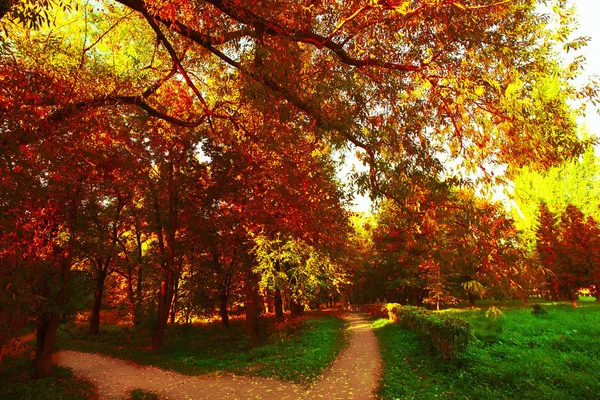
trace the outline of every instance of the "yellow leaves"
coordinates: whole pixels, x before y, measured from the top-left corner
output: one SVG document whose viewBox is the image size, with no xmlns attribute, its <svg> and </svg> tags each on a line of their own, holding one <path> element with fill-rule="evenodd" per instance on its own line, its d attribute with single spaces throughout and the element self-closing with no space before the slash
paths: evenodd
<svg viewBox="0 0 600 400">
<path fill-rule="evenodd" d="M 477 97 L 482 97 L 485 93 L 485 88 L 483 86 L 479 85 L 475 87 L 474 92 Z"/>
<path fill-rule="evenodd" d="M 505 97 L 509 99 L 515 99 L 519 97 L 523 87 L 523 82 L 519 80 L 509 84 L 507 87 L 505 91 Z"/>
</svg>

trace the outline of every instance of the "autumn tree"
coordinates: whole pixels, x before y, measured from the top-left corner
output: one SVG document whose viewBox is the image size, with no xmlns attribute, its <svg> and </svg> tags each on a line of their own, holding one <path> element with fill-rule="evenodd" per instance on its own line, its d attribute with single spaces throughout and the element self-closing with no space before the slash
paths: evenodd
<svg viewBox="0 0 600 400">
<path fill-rule="evenodd" d="M 536 271 L 527 256 L 513 223 L 500 204 L 495 204 L 475 195 L 471 189 L 454 189 L 430 202 L 421 203 L 419 212 L 408 212 L 393 202 L 384 202 L 379 210 L 377 226 L 374 231 L 373 238 L 375 255 L 373 271 L 380 270 L 372 284 L 379 289 L 376 298 L 418 305 L 428 303 L 437 305 L 453 303 L 466 294 L 473 307 L 476 298 L 484 295 L 521 297 L 525 299 Z"/>
<path fill-rule="evenodd" d="M 590 145 L 583 155 L 578 158 L 567 161 L 544 171 L 537 171 L 526 168 L 521 169 L 514 178 L 514 190 L 512 196 L 515 202 L 512 211 L 518 227 L 530 239 L 534 239 L 537 220 L 543 202 L 553 213 L 562 214 L 570 203 L 580 209 L 586 216 L 590 216 L 597 220 L 600 218 L 600 211 L 598 199 L 600 195 L 600 186 L 598 178 L 600 171 L 594 147 Z"/>
<path fill-rule="evenodd" d="M 35 276 L 37 263 L 53 267 L 38 274 L 60 277 L 58 303 L 64 303 L 64 289 L 81 232 L 80 219 L 88 176 L 94 176 L 86 149 L 93 149 L 93 129 L 103 132 L 113 113 L 121 116 L 132 134 L 156 131 L 156 161 L 148 187 L 155 264 L 162 272 L 159 319 L 152 344 L 160 347 L 172 302 L 178 265 L 183 260 L 180 246 L 182 233 L 179 179 L 194 147 L 185 135 L 191 130 L 245 156 L 235 158 L 245 188 L 233 204 L 241 209 L 246 231 L 280 233 L 312 245 L 331 240 L 324 227 L 334 226 L 341 204 L 326 198 L 335 184 L 322 161 L 332 149 L 355 151 L 368 170 L 355 176 L 358 187 L 395 200 L 402 213 L 420 213 L 419 208 L 453 186 L 442 161 L 450 158 L 460 164 L 464 173 L 481 172 L 482 180 L 493 181 L 492 166 L 508 165 L 508 172 L 526 164 L 539 169 L 581 153 L 585 145 L 576 137 L 575 111 L 569 107 L 571 99 L 597 99 L 595 86 L 576 89 L 572 82 L 583 66 L 580 58 L 563 67 L 558 49 L 577 50 L 587 39 L 568 40 L 574 26 L 573 11 L 562 1 L 552 1 L 553 8 L 542 12 L 537 6 L 548 2 L 482 0 L 478 2 L 415 1 L 411 2 L 319 2 L 306 6 L 292 2 L 213 0 L 183 0 L 179 2 L 131 0 L 105 1 L 70 9 L 59 1 L 1 1 L 2 24 L 0 102 L 2 146 L 11 150 L 2 165 L 8 193 L 18 193 L 5 207 L 21 214 L 6 224 L 17 232 L 25 232 L 19 246 L 36 243 L 39 250 L 28 268 Z M 49 375 L 51 346 L 59 320 L 59 306 L 39 319 L 38 376 Z M 259 280 L 250 251 L 244 251 L 244 271 L 249 303 L 255 306 Z M 19 180 L 18 163 L 22 163 L 32 189 Z M 147 130 L 130 128 L 140 119 L 147 121 Z M 410 224 L 414 229 L 429 226 L 420 219 Z M 45 22 L 58 20 L 66 23 L 47 26 Z M 44 217 L 32 220 L 32 212 Z M 438 249 L 449 249 L 443 241 Z M 431 221 L 436 212 L 427 211 Z"/>
<path fill-rule="evenodd" d="M 598 263 L 598 258 L 595 245 L 598 241 L 598 223 L 591 217 L 586 219 L 582 212 L 576 207 L 572 205 L 568 205 L 557 222 L 553 215 L 543 203 L 540 209 L 539 224 L 537 228 L 537 248 L 540 260 L 551 273 L 549 281 L 553 292 L 554 297 L 561 297 L 570 301 L 576 308 L 579 290 L 583 288 L 593 289 L 597 285 Z"/>
</svg>

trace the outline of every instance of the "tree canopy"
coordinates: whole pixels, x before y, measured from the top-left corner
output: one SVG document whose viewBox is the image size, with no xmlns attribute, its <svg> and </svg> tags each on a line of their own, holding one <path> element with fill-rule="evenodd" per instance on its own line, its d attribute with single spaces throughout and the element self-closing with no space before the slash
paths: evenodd
<svg viewBox="0 0 600 400">
<path fill-rule="evenodd" d="M 90 331 L 97 334 L 105 286 L 119 288 L 136 324 L 145 318 L 153 321 L 152 347 L 161 348 L 168 319 L 218 308 L 224 325 L 233 306 L 243 304 L 249 338 L 256 336 L 259 308 L 273 299 L 278 317 L 284 302 L 294 311 L 297 303 L 347 293 L 348 277 L 385 276 L 391 289 L 413 288 L 413 298 L 437 304 L 456 295 L 457 285 L 471 295 L 483 288 L 496 293 L 524 293 L 531 269 L 523 260 L 512 223 L 495 205 L 476 198 L 473 186 L 501 181 L 500 168 L 509 175 L 522 166 L 536 171 L 581 155 L 590 142 L 577 137 L 576 117 L 584 110 L 571 105 L 597 102 L 597 87 L 573 84 L 585 62 L 580 56 L 564 66 L 562 53 L 583 47 L 588 38 L 571 39 L 575 16 L 565 1 L 499 0 L 323 1 L 155 0 L 105 0 L 90 2 L 64 2 L 60 0 L 0 0 L 0 70 L 0 259 L 2 263 L 0 305 L 26 299 L 6 320 L 12 333 L 35 315 L 37 340 L 36 377 L 49 375 L 54 338 L 74 283 L 69 283 L 73 270 L 86 274 L 94 284 Z M 368 168 L 352 175 L 354 189 L 384 200 L 375 226 L 351 234 L 346 194 L 336 175 L 335 154 L 351 152 Z M 350 265 L 375 249 L 379 265 Z"/>
</svg>

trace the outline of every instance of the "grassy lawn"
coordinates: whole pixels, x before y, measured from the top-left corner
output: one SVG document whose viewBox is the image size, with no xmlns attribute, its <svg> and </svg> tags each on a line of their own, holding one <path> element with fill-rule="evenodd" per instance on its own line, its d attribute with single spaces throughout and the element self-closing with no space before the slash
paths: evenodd
<svg viewBox="0 0 600 400">
<path fill-rule="evenodd" d="M 57 366 L 53 366 L 53 376 L 48 378 L 37 380 L 32 380 L 33 370 L 30 359 L 25 358 L 7 358 L 0 367 L 0 399 L 9 400 L 36 400 L 40 399 L 49 400 L 68 400 L 97 399 L 98 397 L 95 389 L 92 383 L 88 381 L 74 376 L 70 369 Z"/>
<path fill-rule="evenodd" d="M 112 326 L 103 326 L 98 336 L 87 335 L 85 326 L 80 330 L 71 326 L 66 326 L 59 331 L 58 348 L 89 352 L 94 352 L 129 360 L 142 364 L 155 366 L 189 375 L 197 375 L 212 372 L 230 372 L 268 377 L 275 377 L 283 380 L 306 384 L 314 380 L 335 358 L 346 343 L 345 321 L 332 315 L 323 317 L 306 319 L 283 326 L 275 326 L 272 321 L 262 321 L 260 332 L 260 345 L 253 347 L 249 346 L 243 332 L 242 321 L 233 321 L 229 329 L 224 329 L 218 323 L 207 325 L 186 325 L 170 326 L 166 334 L 164 347 L 157 351 L 149 349 L 150 333 L 128 327 Z"/>
<path fill-rule="evenodd" d="M 444 398 L 467 399 L 600 399 L 600 304 L 582 298 L 579 308 L 575 309 L 569 304 L 546 303 L 542 306 L 547 312 L 541 315 L 533 315 L 531 306 L 524 306 L 522 302 L 500 306 L 505 315 L 496 319 L 485 317 L 485 310 L 444 310 L 471 322 L 476 339 L 467 354 L 450 362 L 444 362 L 426 353 L 414 333 L 406 331 L 396 325 L 388 324 L 386 320 L 379 320 L 374 323 L 375 332 L 380 342 L 384 367 L 384 371 L 379 394 L 386 399 L 425 399 Z"/>
</svg>

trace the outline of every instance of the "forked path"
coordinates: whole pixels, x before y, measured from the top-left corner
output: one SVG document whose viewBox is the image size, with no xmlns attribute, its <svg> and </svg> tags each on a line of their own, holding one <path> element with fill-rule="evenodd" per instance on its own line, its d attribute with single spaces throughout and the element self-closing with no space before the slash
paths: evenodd
<svg viewBox="0 0 600 400">
<path fill-rule="evenodd" d="M 348 328 L 351 333 L 349 345 L 323 374 L 320 380 L 307 389 L 301 386 L 276 380 L 256 377 L 227 375 L 214 376 L 209 375 L 193 377 L 95 354 L 82 353 L 71 351 L 61 351 L 54 355 L 54 363 L 71 368 L 75 373 L 92 381 L 97 385 L 101 399 L 120 399 L 126 396 L 129 391 L 139 388 L 157 393 L 163 399 L 272 399 L 276 400 L 293 399 L 374 399 L 378 388 L 381 369 L 381 364 L 378 343 L 369 323 L 360 316 L 355 314 L 343 315 L 350 323 Z"/>
</svg>

